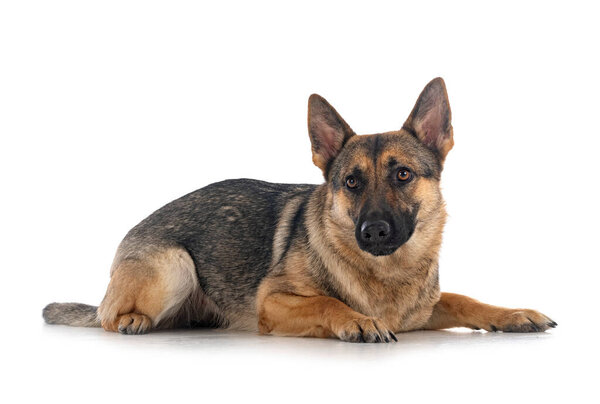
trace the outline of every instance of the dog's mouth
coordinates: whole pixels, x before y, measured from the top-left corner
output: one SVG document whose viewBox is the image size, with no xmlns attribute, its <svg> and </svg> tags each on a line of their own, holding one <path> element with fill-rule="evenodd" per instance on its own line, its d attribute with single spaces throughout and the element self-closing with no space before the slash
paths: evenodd
<svg viewBox="0 0 600 404">
<path fill-rule="evenodd" d="M 388 248 L 368 249 L 363 249 L 363 251 L 365 251 L 376 257 L 383 256 L 387 256 L 392 254 L 400 247 L 393 248 L 389 248 L 388 246 Z"/>
</svg>

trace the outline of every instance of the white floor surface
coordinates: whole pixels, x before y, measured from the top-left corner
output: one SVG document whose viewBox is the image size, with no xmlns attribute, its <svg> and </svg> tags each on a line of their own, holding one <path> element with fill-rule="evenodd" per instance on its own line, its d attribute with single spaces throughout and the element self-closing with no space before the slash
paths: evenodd
<svg viewBox="0 0 600 404">
<path fill-rule="evenodd" d="M 11 338 L 19 339 L 16 343 L 30 349 L 8 352 L 9 367 L 5 367 L 5 393 L 20 403 L 42 398 L 47 402 L 107 402 L 182 400 L 224 402 L 317 402 L 333 401 L 354 402 L 376 401 L 403 402 L 410 398 L 427 402 L 443 399 L 459 402 L 515 402 L 576 399 L 580 402 L 594 402 L 597 376 L 591 350 L 593 335 L 571 333 L 561 328 L 540 334 L 511 334 L 476 332 L 465 330 L 416 332 L 400 334 L 398 343 L 382 344 L 353 344 L 330 340 L 273 337 L 219 330 L 187 330 L 163 331 L 140 336 L 123 336 L 101 330 L 44 325 L 40 323 L 28 331 L 18 326 Z"/>
</svg>

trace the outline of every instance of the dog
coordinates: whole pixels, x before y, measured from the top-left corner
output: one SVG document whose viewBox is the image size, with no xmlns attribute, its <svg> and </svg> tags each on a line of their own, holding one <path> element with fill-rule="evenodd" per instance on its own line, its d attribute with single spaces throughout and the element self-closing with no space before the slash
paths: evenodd
<svg viewBox="0 0 600 404">
<path fill-rule="evenodd" d="M 327 100 L 313 93 L 308 101 L 308 127 L 314 164 L 322 171 L 325 181 L 322 185 L 268 183 L 249 179 L 227 180 L 204 187 L 162 207 L 129 231 L 119 246 L 110 273 L 109 287 L 99 307 L 75 303 L 51 303 L 42 310 L 46 323 L 95 327 L 124 334 L 142 334 L 154 329 L 193 327 L 231 328 L 281 336 L 332 337 L 351 342 L 397 342 L 396 332 L 457 327 L 508 332 L 542 332 L 558 324 L 536 310 L 503 308 L 486 304 L 465 296 L 439 292 L 438 259 L 447 214 L 439 185 L 444 162 L 454 143 L 450 108 L 444 80 L 436 78 L 425 87 L 401 130 L 358 137 Z"/>
</svg>

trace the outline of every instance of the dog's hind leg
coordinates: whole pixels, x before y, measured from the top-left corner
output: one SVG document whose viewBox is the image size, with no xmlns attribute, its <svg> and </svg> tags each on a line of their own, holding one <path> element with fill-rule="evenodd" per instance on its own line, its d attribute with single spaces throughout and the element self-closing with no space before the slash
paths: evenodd
<svg viewBox="0 0 600 404">
<path fill-rule="evenodd" d="M 148 332 L 151 328 L 156 328 L 176 315 L 183 303 L 198 287 L 194 264 L 188 252 L 182 248 L 170 247 L 157 250 L 143 256 L 121 258 L 115 263 L 111 272 L 111 279 L 105 296 L 97 312 L 102 326 L 105 330 L 119 332 L 125 334 L 140 334 Z"/>
</svg>

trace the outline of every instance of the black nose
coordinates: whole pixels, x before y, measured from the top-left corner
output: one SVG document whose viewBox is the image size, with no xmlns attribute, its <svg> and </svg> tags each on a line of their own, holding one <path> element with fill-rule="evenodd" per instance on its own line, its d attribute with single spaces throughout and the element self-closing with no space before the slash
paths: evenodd
<svg viewBox="0 0 600 404">
<path fill-rule="evenodd" d="M 361 226 L 361 230 L 360 234 L 362 241 L 366 244 L 378 244 L 386 242 L 390 235 L 390 225 L 388 222 L 381 220 L 377 220 L 375 221 L 365 221 Z"/>
</svg>

